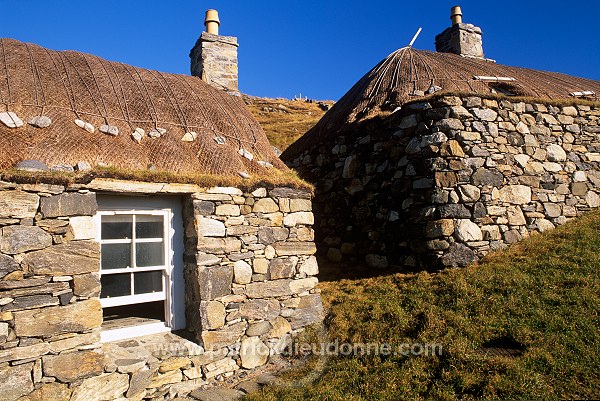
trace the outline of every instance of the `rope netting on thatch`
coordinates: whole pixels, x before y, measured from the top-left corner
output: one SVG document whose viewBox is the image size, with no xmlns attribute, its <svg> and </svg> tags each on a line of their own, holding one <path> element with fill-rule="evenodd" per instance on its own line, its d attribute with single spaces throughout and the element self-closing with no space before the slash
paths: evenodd
<svg viewBox="0 0 600 401">
<path fill-rule="evenodd" d="M 70 51 L 59 52 L 10 39 L 0 39 L 0 112 L 14 112 L 25 124 L 18 128 L 9 128 L 0 123 L 0 168 L 10 167 L 22 160 L 39 160 L 48 165 L 73 164 L 84 161 L 94 166 L 98 164 L 133 170 L 146 170 L 150 165 L 159 170 L 175 172 L 238 175 L 240 171 L 260 175 L 270 174 L 267 162 L 282 170 L 286 168 L 274 154 L 262 129 L 246 108 L 242 99 L 213 88 L 196 77 L 163 73 L 108 61 L 91 55 Z M 47 128 L 38 128 L 26 123 L 36 116 L 47 116 L 53 121 Z M 145 135 L 139 144 L 130 136 L 136 128 L 144 129 Z M 99 132 L 102 125 L 118 128 L 119 134 L 115 136 Z M 76 125 L 75 119 L 94 125 L 95 132 L 91 133 Z M 192 141 L 181 141 L 185 134 L 193 132 Z M 148 137 L 151 131 L 164 133 L 158 137 Z"/>
<path fill-rule="evenodd" d="M 392 53 L 357 82 L 310 131 L 289 147 L 282 156 L 282 160 L 289 160 L 303 151 L 349 127 L 354 123 L 387 111 L 393 111 L 407 102 L 432 93 L 455 92 L 487 95 L 494 93 L 550 99 L 573 99 L 571 92 L 593 91 L 596 96 L 600 96 L 600 82 L 566 75 L 498 64 L 488 60 L 464 57 L 453 54 L 416 50 L 408 46 Z M 515 80 L 494 82 L 473 79 L 477 76 L 513 78 Z"/>
</svg>

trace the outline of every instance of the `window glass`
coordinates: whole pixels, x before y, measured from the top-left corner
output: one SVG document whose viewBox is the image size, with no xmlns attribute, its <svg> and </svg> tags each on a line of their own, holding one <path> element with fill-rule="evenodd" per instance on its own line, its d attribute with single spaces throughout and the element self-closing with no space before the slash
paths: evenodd
<svg viewBox="0 0 600 401">
<path fill-rule="evenodd" d="M 127 244 L 101 244 L 101 269 L 105 270 L 127 268 L 131 266 L 131 244 L 125 243 Z"/>
<path fill-rule="evenodd" d="M 137 267 L 145 267 L 160 266 L 164 265 L 163 248 L 163 242 L 139 243 L 136 244 L 136 263 Z"/>
<path fill-rule="evenodd" d="M 114 215 L 103 215 L 101 222 L 101 240 L 120 239 L 132 239 L 132 216 Z"/>
<path fill-rule="evenodd" d="M 130 274 L 113 274 L 109 275 L 105 275 L 101 276 L 101 298 L 107 298 L 131 295 L 131 283 Z"/>
<path fill-rule="evenodd" d="M 144 239 L 153 238 L 163 238 L 164 222 L 163 216 L 136 215 L 136 237 Z"/>
<path fill-rule="evenodd" d="M 148 293 L 161 292 L 163 289 L 163 275 L 162 271 L 153 271 L 149 272 L 142 272 L 134 274 L 134 294 L 144 294 Z"/>
</svg>

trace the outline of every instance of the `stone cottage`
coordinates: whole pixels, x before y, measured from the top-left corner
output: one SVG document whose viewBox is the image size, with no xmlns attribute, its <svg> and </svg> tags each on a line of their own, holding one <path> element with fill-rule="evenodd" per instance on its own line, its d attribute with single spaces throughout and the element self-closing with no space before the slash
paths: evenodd
<svg viewBox="0 0 600 401">
<path fill-rule="evenodd" d="M 319 123 L 285 151 L 281 158 L 316 187 L 314 204 L 316 240 L 320 253 L 335 261 L 343 260 L 364 263 L 370 267 L 415 270 L 467 265 L 491 251 L 500 249 L 531 234 L 549 229 L 600 205 L 600 108 L 596 98 L 600 91 L 600 82 L 561 74 L 502 65 L 484 57 L 481 28 L 463 23 L 460 7 L 452 8 L 452 26 L 436 37 L 436 52 L 416 50 L 409 46 L 395 51 L 364 76 L 323 118 Z"/>
<path fill-rule="evenodd" d="M 192 70 L 210 78 L 215 88 L 198 77 L 169 74 L 138 68 L 73 51 L 58 52 L 10 39 L 0 39 L 0 283 L 0 399 L 5 400 L 61 400 L 164 399 L 188 392 L 202 384 L 265 364 L 270 356 L 281 352 L 299 330 L 321 319 L 322 306 L 318 290 L 310 187 L 294 177 L 273 153 L 264 133 L 247 109 L 237 92 L 236 41 L 214 33 L 204 33 L 192 53 Z M 228 53 L 219 59 L 218 48 Z"/>
</svg>

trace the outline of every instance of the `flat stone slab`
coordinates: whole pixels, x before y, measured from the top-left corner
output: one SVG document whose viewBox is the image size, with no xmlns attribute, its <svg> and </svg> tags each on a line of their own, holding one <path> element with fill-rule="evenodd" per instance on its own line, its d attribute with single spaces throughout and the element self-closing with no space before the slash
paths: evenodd
<svg viewBox="0 0 600 401">
<path fill-rule="evenodd" d="M 240 400 L 245 394 L 244 392 L 237 390 L 233 389 L 219 388 L 210 388 L 208 389 L 199 389 L 192 392 L 190 394 L 191 397 L 200 401 L 231 401 Z"/>
</svg>

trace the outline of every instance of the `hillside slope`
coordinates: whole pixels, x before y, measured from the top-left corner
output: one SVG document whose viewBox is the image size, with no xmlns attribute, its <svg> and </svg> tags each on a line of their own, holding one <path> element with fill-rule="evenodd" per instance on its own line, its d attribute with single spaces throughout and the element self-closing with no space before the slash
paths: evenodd
<svg viewBox="0 0 600 401">
<path fill-rule="evenodd" d="M 316 124 L 330 107 L 335 103 L 331 101 L 293 100 L 279 98 L 275 99 L 254 97 L 252 96 L 244 95 L 244 100 L 247 106 L 250 111 L 262 126 L 271 144 L 281 151 L 283 151 L 292 143 Z"/>
<path fill-rule="evenodd" d="M 329 338 L 325 338 L 326 344 L 388 344 L 394 352 L 330 356 L 327 363 L 308 363 L 304 370 L 290 373 L 278 386 L 269 387 L 246 399 L 266 401 L 330 400 L 357 401 L 395 400 L 556 399 L 598 399 L 600 395 L 600 331 L 600 277 L 597 270 L 600 265 L 600 211 L 594 211 L 563 226 L 532 237 L 503 251 L 490 255 L 481 263 L 462 269 L 447 270 L 437 274 L 393 275 L 357 280 L 344 279 L 319 284 L 329 316 L 325 320 Z M 421 345 L 434 344 L 441 346 L 438 354 L 404 354 L 395 352 L 405 344 Z M 313 344 L 323 342 L 322 335 L 308 341 Z M 291 385 L 301 381 L 302 386 Z"/>
</svg>

